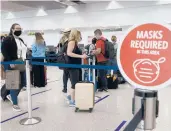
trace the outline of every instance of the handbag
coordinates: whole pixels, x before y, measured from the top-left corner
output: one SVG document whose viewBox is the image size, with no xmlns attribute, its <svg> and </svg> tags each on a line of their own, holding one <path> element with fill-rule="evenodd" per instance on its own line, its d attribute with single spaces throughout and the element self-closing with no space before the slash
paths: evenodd
<svg viewBox="0 0 171 131">
<path fill-rule="evenodd" d="M 68 57 L 65 53 L 58 53 L 57 57 L 56 58 L 56 62 L 62 64 L 68 64 L 68 60 L 69 62 Z M 66 67 L 60 67 L 58 68 L 62 70 L 67 69 Z"/>
<path fill-rule="evenodd" d="M 20 75 L 20 71 L 18 70 L 7 70 L 6 73 L 6 81 L 5 79 L 6 88 L 7 90 L 16 89 L 20 89 L 20 84 L 21 80 Z"/>
<path fill-rule="evenodd" d="M 25 64 L 16 64 L 14 70 L 19 70 L 21 72 L 25 72 Z M 17 58 L 19 59 L 15 60 L 15 62 L 23 62 L 23 59 L 21 58 Z"/>
</svg>

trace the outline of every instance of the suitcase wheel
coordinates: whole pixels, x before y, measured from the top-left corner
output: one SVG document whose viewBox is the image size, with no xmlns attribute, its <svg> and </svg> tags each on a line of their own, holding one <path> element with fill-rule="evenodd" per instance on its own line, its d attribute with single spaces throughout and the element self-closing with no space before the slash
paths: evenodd
<svg viewBox="0 0 171 131">
<path fill-rule="evenodd" d="M 93 108 L 90 108 L 89 111 L 90 114 L 93 110 Z"/>
<path fill-rule="evenodd" d="M 75 112 L 78 112 L 79 108 L 75 108 Z"/>
</svg>

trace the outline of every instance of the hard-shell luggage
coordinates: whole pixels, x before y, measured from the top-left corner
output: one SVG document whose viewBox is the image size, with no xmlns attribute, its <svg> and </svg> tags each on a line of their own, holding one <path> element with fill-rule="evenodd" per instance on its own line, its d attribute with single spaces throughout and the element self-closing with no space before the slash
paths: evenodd
<svg viewBox="0 0 171 131">
<path fill-rule="evenodd" d="M 79 110 L 86 110 L 90 112 L 91 113 L 94 107 L 95 95 L 95 89 L 96 91 L 95 82 L 95 69 L 91 70 L 89 69 L 85 71 L 83 68 L 82 73 L 82 79 L 83 81 L 76 84 L 75 87 L 75 112 L 77 112 Z M 90 57 L 88 61 L 89 65 L 90 63 Z M 93 65 L 96 62 L 92 62 Z M 94 60 L 94 59 L 95 58 L 91 59 Z"/>
<path fill-rule="evenodd" d="M 94 102 L 95 98 L 94 91 L 94 84 L 90 82 L 80 82 L 76 84 L 75 87 L 75 108 L 76 106 L 75 112 L 77 112 L 79 110 L 86 110 L 90 112 L 91 113 L 94 107 Z"/>
<path fill-rule="evenodd" d="M 4 101 L 8 98 L 6 98 L 8 94 L 9 95 L 10 94 L 10 90 L 8 90 L 6 89 L 6 85 L 4 84 L 1 89 L 1 97 Z"/>
</svg>

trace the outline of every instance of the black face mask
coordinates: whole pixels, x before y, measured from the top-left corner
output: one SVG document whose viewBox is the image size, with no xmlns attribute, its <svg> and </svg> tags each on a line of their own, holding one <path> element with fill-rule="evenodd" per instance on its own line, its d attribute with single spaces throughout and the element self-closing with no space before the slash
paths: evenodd
<svg viewBox="0 0 171 131">
<path fill-rule="evenodd" d="M 22 32 L 20 29 L 19 31 L 15 31 L 14 34 L 14 35 L 19 36 L 23 33 Z"/>
</svg>

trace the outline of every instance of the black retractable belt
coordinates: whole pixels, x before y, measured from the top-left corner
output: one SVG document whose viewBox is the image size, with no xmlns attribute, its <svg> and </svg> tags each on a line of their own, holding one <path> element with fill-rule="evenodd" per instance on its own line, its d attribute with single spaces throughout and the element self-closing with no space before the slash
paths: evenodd
<svg viewBox="0 0 171 131">
<path fill-rule="evenodd" d="M 142 99 L 142 107 L 140 109 L 130 122 L 127 126 L 123 131 L 134 131 L 137 127 L 139 123 L 140 123 L 144 116 L 144 106 L 145 102 L 144 104 L 144 99 Z"/>
</svg>

